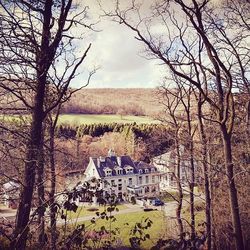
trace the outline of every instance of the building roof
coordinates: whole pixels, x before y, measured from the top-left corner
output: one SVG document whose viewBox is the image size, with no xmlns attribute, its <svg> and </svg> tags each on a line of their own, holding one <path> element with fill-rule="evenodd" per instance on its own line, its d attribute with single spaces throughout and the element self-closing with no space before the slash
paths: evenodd
<svg viewBox="0 0 250 250">
<path fill-rule="evenodd" d="M 113 156 L 103 157 L 91 157 L 92 161 L 93 161 L 96 168 L 100 177 L 104 177 L 106 176 L 105 171 L 107 169 L 111 170 L 111 176 L 118 176 L 127 175 L 126 169 L 130 168 L 130 169 L 134 170 L 129 174 L 146 174 L 150 173 L 153 169 L 154 172 L 157 171 L 156 167 L 140 161 L 133 161 L 130 156 L 125 155 L 121 156 L 117 156 L 111 155 Z M 119 169 L 123 171 L 118 175 L 116 169 Z"/>
<path fill-rule="evenodd" d="M 169 149 L 168 151 L 164 153 L 153 158 L 153 162 L 156 164 L 159 164 L 168 165 L 174 161 L 175 161 L 176 157 L 176 153 L 175 149 Z M 185 149 L 183 145 L 180 145 L 180 154 L 183 159 L 182 155 L 183 157 L 185 150 Z"/>
<path fill-rule="evenodd" d="M 13 181 L 8 181 L 10 182 L 5 183 L 2 185 L 5 192 L 10 192 L 19 188 L 20 187 L 20 183 L 19 185 L 18 183 Z"/>
</svg>

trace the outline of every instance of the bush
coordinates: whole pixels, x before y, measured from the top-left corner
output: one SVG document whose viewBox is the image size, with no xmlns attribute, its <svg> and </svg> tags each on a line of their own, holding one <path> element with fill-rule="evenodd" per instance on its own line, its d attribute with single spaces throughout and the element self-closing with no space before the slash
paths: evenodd
<svg viewBox="0 0 250 250">
<path fill-rule="evenodd" d="M 100 209 L 92 207 L 90 208 L 88 208 L 87 211 L 94 212 L 98 211 Z"/>
<path fill-rule="evenodd" d="M 134 206 L 136 204 L 136 200 L 134 196 L 132 196 L 131 198 L 131 202 Z"/>
<path fill-rule="evenodd" d="M 156 210 L 158 209 L 148 208 L 144 208 L 144 211 L 147 212 L 155 210 Z"/>
</svg>

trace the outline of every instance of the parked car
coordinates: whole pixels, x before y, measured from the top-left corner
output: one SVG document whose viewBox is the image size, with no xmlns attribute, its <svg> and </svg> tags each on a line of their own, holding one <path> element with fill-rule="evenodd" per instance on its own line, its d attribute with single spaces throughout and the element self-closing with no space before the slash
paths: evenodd
<svg viewBox="0 0 250 250">
<path fill-rule="evenodd" d="M 157 206 L 163 206 L 164 204 L 164 202 L 157 198 L 156 198 L 152 200 L 151 203 L 152 205 Z"/>
</svg>

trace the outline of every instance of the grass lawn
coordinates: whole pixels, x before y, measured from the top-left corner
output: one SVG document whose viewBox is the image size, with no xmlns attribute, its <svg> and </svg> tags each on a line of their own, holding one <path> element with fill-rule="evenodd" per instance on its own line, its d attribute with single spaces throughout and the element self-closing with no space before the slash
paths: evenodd
<svg viewBox="0 0 250 250">
<path fill-rule="evenodd" d="M 78 125 L 83 124 L 87 124 L 108 123 L 131 123 L 135 122 L 139 124 L 146 123 L 144 124 L 155 123 L 159 123 L 159 121 L 155 120 L 152 118 L 145 116 L 133 116 L 127 115 L 129 116 L 111 115 L 104 115 L 100 114 L 100 115 L 78 114 L 63 114 L 59 116 L 58 124 L 76 124 Z M 0 115 L 0 119 L 7 122 L 29 122 L 30 120 L 30 116 L 28 115 L 21 115 L 23 116 L 15 115 Z"/>
<path fill-rule="evenodd" d="M 201 231 L 199 230 L 203 231 L 205 226 L 204 223 L 206 220 L 205 216 L 205 212 L 204 210 L 202 211 L 196 211 L 195 214 L 195 227 L 197 232 Z M 189 212 L 184 210 L 182 213 L 182 217 L 190 223 L 191 223 L 190 213 Z"/>
<path fill-rule="evenodd" d="M 151 239 L 148 239 L 144 242 L 141 245 L 143 249 L 150 249 L 154 245 L 155 245 L 157 241 L 164 236 L 166 227 L 165 222 L 165 218 L 162 211 L 154 211 L 146 212 L 142 211 L 140 212 L 136 212 L 124 214 L 115 215 L 116 221 L 111 223 L 111 230 L 118 228 L 120 229 L 119 235 L 116 235 L 116 239 L 120 239 L 123 246 L 130 246 L 129 239 L 132 235 L 130 233 L 136 222 L 141 222 L 147 218 L 151 219 L 153 222 L 152 226 L 145 230 L 145 234 L 149 234 Z M 89 226 L 89 230 L 94 229 L 99 230 L 103 225 L 108 230 L 110 223 L 105 220 L 100 219 L 95 222 L 97 223 L 92 225 L 88 220 L 84 225 Z"/>
<path fill-rule="evenodd" d="M 90 206 L 79 206 L 76 212 L 68 212 L 68 219 L 74 219 L 86 216 L 88 216 L 93 215 L 91 216 L 96 216 L 96 212 L 102 212 L 104 211 L 104 207 L 102 206 L 98 207 L 97 205 L 96 207 Z M 120 211 L 125 209 L 128 208 L 126 205 L 122 204 L 121 205 L 117 205 L 117 207 L 119 210 Z M 88 211 L 89 208 L 95 208 L 99 210 L 93 211 Z"/>
<path fill-rule="evenodd" d="M 167 202 L 175 201 L 174 197 L 175 198 L 178 200 L 178 191 L 176 190 L 170 190 L 168 191 L 163 191 L 160 197 L 162 201 Z M 183 191 L 183 198 L 184 200 L 188 200 L 189 202 L 190 196 L 188 192 L 187 193 L 188 188 L 184 188 Z M 194 194 L 195 194 L 199 195 L 199 191 L 197 187 L 195 187 L 194 190 Z"/>
<path fill-rule="evenodd" d="M 165 202 L 171 202 L 176 200 L 172 197 L 174 197 L 178 199 L 178 192 L 174 191 L 170 191 L 168 192 L 163 192 L 160 197 L 161 200 Z M 185 193 L 183 195 L 183 199 L 189 199 L 189 194 Z"/>
<path fill-rule="evenodd" d="M 63 114 L 61 115 L 60 115 L 58 123 L 61 124 L 85 124 L 106 123 L 114 123 L 112 122 L 121 123 L 134 123 L 132 122 L 141 123 L 154 123 L 158 122 L 149 117 L 143 116 L 128 116 L 112 115 L 98 115 L 78 114 Z"/>
</svg>

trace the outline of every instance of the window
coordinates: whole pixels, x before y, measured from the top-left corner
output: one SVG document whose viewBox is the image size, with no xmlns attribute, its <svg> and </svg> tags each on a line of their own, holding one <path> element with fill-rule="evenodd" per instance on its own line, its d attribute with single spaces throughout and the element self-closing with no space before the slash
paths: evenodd
<svg viewBox="0 0 250 250">
<path fill-rule="evenodd" d="M 105 180 L 104 183 L 104 188 L 107 188 L 109 184 L 108 181 Z"/>
<path fill-rule="evenodd" d="M 139 176 L 139 184 L 142 184 L 142 176 Z"/>
<path fill-rule="evenodd" d="M 150 177 L 146 176 L 146 183 L 149 183 L 149 178 Z"/>
<path fill-rule="evenodd" d="M 118 182 L 121 182 L 122 180 L 123 179 L 118 179 Z"/>
<path fill-rule="evenodd" d="M 145 187 L 145 193 L 148 193 L 149 191 L 149 187 Z"/>
<path fill-rule="evenodd" d="M 122 184 L 118 184 L 118 190 L 121 191 L 122 189 Z"/>
<path fill-rule="evenodd" d="M 133 168 L 127 168 L 126 171 L 127 174 L 129 174 L 133 173 Z"/>
<path fill-rule="evenodd" d="M 155 176 L 152 176 L 152 183 L 155 183 Z"/>
<path fill-rule="evenodd" d="M 117 186 L 115 184 L 115 180 L 111 180 L 111 185 L 112 187 Z"/>
<path fill-rule="evenodd" d="M 155 172 L 155 169 L 153 168 L 151 168 L 151 172 Z"/>
<path fill-rule="evenodd" d="M 145 169 L 145 173 L 148 173 L 148 169 Z"/>
<path fill-rule="evenodd" d="M 105 171 L 106 175 L 107 176 L 111 176 L 112 175 L 112 171 L 108 169 Z"/>
<path fill-rule="evenodd" d="M 117 175 L 121 175 L 123 172 L 123 170 L 122 169 L 118 169 L 117 171 Z"/>
<path fill-rule="evenodd" d="M 139 169 L 139 174 L 142 174 L 143 173 L 142 169 Z"/>
<path fill-rule="evenodd" d="M 128 183 L 129 186 L 132 186 L 132 178 L 129 178 Z"/>
</svg>

